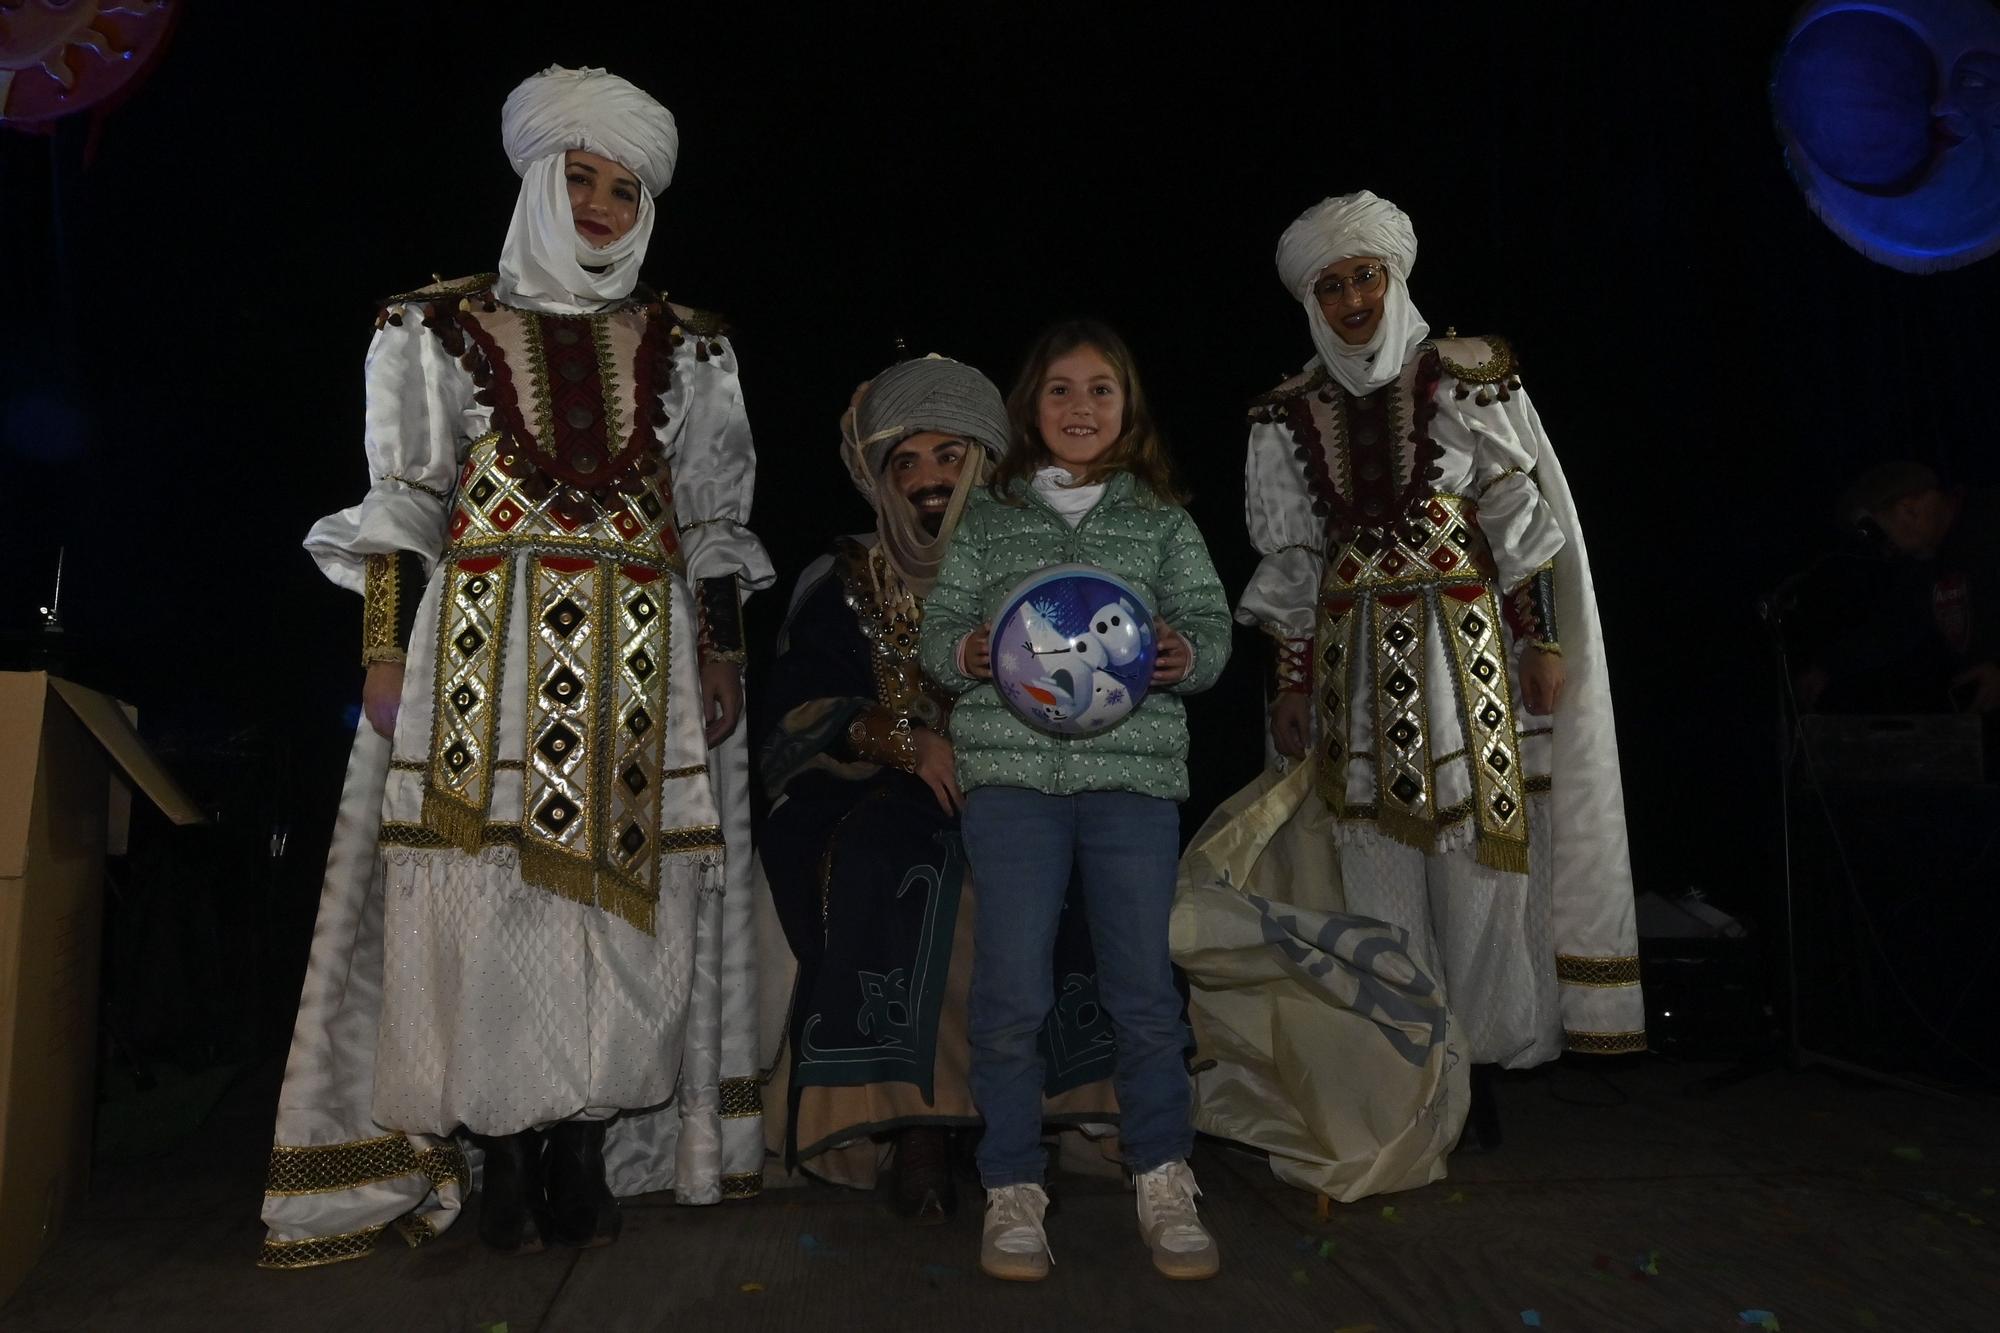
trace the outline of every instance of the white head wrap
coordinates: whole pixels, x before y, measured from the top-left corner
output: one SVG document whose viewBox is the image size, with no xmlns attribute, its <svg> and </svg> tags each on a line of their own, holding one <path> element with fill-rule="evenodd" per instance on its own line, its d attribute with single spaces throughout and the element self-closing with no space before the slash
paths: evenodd
<svg viewBox="0 0 2000 1333">
<path fill-rule="evenodd" d="M 1001 393 L 985 375 L 969 365 L 933 354 L 892 365 L 858 391 L 849 412 L 842 417 L 843 457 L 854 483 L 876 510 L 879 547 L 906 587 L 919 598 L 929 596 L 952 534 L 973 487 L 985 479 L 989 463 L 999 461 L 1007 446 L 1010 429 Z M 925 532 L 916 509 L 894 484 L 881 481 L 881 474 L 894 448 L 910 436 L 933 430 L 968 440 L 978 447 L 964 462 L 938 533 Z"/>
<path fill-rule="evenodd" d="M 503 143 L 522 184 L 503 250 L 497 292 L 507 303 L 561 314 L 597 309 L 628 296 L 636 284 L 655 218 L 653 198 L 670 183 L 677 157 L 678 137 L 674 119 L 664 106 L 633 84 L 601 69 L 553 67 L 524 81 L 509 95 L 502 112 Z M 579 148 L 613 160 L 633 172 L 644 186 L 633 228 L 605 247 L 593 247 L 576 232 L 568 198 L 564 154 Z"/>
<path fill-rule="evenodd" d="M 1276 253 L 1277 272 L 1284 285 L 1305 308 L 1310 332 L 1322 364 L 1350 392 L 1360 396 L 1393 381 L 1416 346 L 1428 335 L 1429 327 L 1408 296 L 1407 279 L 1416 259 L 1417 243 L 1409 217 L 1393 204 L 1365 190 L 1326 199 L 1301 215 L 1283 232 Z M 1312 289 L 1326 267 L 1347 258 L 1378 257 L 1386 262 L 1389 287 L 1375 332 L 1365 345 L 1347 345 L 1327 323 Z"/>
</svg>

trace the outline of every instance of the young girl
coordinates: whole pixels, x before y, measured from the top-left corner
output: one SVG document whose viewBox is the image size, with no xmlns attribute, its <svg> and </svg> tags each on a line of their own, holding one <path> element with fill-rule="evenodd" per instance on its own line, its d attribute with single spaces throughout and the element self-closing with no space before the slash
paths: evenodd
<svg viewBox="0 0 2000 1333">
<path fill-rule="evenodd" d="M 1230 653 L 1229 609 L 1201 535 L 1186 512 L 1123 340 L 1101 323 L 1074 320 L 1050 328 L 1035 344 L 1009 398 L 1011 445 L 989 488 L 969 504 L 925 610 L 921 649 L 925 670 L 960 698 L 949 723 L 965 805 L 962 836 L 979 893 L 969 1017 L 973 1096 L 987 1124 L 977 1161 L 988 1198 L 980 1266 L 993 1277 L 1036 1281 L 1052 1262 L 1043 1226 L 1042 1065 L 1035 1037 L 1053 1003 L 1051 951 L 1072 867 L 1079 871 L 1099 970 L 1099 992 L 1115 1028 L 1122 1145 L 1137 1184 L 1139 1224 L 1159 1270 L 1171 1277 L 1211 1277 L 1218 1269 L 1218 1249 L 1195 1213 L 1196 1185 L 1185 1161 L 1192 1144 L 1186 1029 L 1169 959 L 1168 924 L 1176 877 L 1179 803 L 1187 794 L 1187 733 L 1181 696 L 1213 684 Z M 999 597 L 1041 568 L 1074 561 L 1108 569 L 1141 591 L 1155 610 L 1158 659 L 1148 696 L 1120 725 L 1099 735 L 1045 735 L 1010 713 L 991 683 L 988 615 Z"/>
</svg>

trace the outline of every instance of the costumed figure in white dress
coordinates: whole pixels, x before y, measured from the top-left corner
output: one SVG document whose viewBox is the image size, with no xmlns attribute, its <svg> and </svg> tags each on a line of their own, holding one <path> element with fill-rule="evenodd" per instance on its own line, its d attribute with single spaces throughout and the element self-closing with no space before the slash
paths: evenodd
<svg viewBox="0 0 2000 1333">
<path fill-rule="evenodd" d="M 615 1196 L 669 1188 L 687 1204 L 752 1193 L 761 1180 L 751 932 L 745 740 L 740 733 L 741 596 L 774 578 L 764 550 L 747 528 L 755 461 L 732 350 L 717 318 L 663 301 L 637 275 L 679 147 L 673 116 L 642 90 L 602 70 L 552 68 L 517 87 L 502 112 L 505 150 L 523 181 L 497 273 L 431 285 L 385 303 L 366 365 L 367 496 L 314 526 L 305 545 L 328 578 L 364 595 L 365 715 L 352 752 L 279 1110 L 264 1207 L 264 1266 L 301 1267 L 362 1256 L 390 1223 L 415 1244 L 453 1221 L 471 1183 L 461 1132 L 483 1155 L 481 1237 L 503 1251 L 608 1243 L 619 1230 Z"/>
<path fill-rule="evenodd" d="M 1627 842 L 1610 694 L 1588 557 L 1564 475 L 1503 339 L 1431 337 L 1407 290 L 1417 242 L 1403 211 L 1365 191 L 1319 203 L 1283 233 L 1276 260 L 1285 289 L 1302 304 L 1317 354 L 1307 368 L 1252 404 L 1246 480 L 1247 522 L 1261 560 L 1235 614 L 1277 642 L 1272 742 L 1296 767 L 1266 775 L 1196 838 L 1184 876 L 1185 946 L 1176 951 L 1195 983 L 1198 1033 L 1205 1002 L 1250 1003 L 1259 967 L 1279 990 L 1306 979 L 1312 1002 L 1209 1015 L 1210 1045 L 1236 1043 L 1234 1062 L 1205 1077 L 1198 1123 L 1305 1164 L 1294 1175 L 1342 1199 L 1433 1178 L 1465 1112 L 1463 1063 L 1522 1068 L 1574 1051 L 1618 1053 L 1645 1049 Z M 1310 1063 L 1376 1047 L 1360 1017 L 1421 1077 L 1408 1085 L 1408 1124 L 1348 1106 Z M 1279 1129 L 1243 1094 L 1252 1087 L 1295 1112 Z M 1393 1169 L 1348 1169 L 1407 1136 Z M 1324 831 L 1331 859 L 1289 840 L 1306 824 Z M 1248 912 L 1267 932 L 1196 928 Z"/>
<path fill-rule="evenodd" d="M 918 1222 L 942 1222 L 956 1204 L 946 1133 L 981 1123 L 970 1092 L 966 1004 L 972 968 L 972 899 L 958 828 L 962 802 L 946 727 L 952 697 L 924 673 L 916 652 L 924 607 L 967 499 L 1007 447 L 1009 423 L 999 390 L 974 367 L 932 355 L 898 362 L 861 388 L 843 422 L 842 461 L 877 518 L 874 532 L 844 538 L 800 575 L 764 700 L 772 724 L 759 753 L 762 778 L 776 802 L 762 832 L 758 851 L 796 968 L 782 1071 L 786 1159 L 827 1180 L 868 1188 L 893 1147 L 896 1207 Z M 1097 992 L 1089 933 L 1077 899 L 1058 926 L 1054 959 L 1063 999 L 1045 1023 L 1047 1120 L 1074 1124 L 1116 1121 L 1110 1031 Z"/>
</svg>

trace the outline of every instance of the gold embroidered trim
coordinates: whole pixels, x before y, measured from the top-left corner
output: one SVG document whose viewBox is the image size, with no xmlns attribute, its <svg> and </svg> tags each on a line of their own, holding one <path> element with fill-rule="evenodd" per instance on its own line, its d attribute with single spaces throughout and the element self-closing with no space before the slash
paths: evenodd
<svg viewBox="0 0 2000 1333">
<path fill-rule="evenodd" d="M 856 758 L 909 772 L 915 772 L 918 763 L 910 719 L 898 716 L 883 705 L 876 704 L 858 713 L 846 728 L 848 745 Z"/>
<path fill-rule="evenodd" d="M 380 1224 L 357 1231 L 334 1236 L 309 1238 L 293 1241 L 266 1240 L 262 1247 L 257 1266 L 272 1269 L 300 1269 L 321 1266 L 366 1257 L 388 1224 Z"/>
<path fill-rule="evenodd" d="M 720 1080 L 719 1089 L 720 1115 L 724 1118 L 740 1118 L 762 1114 L 761 1093 L 761 1081 L 753 1075 Z"/>
<path fill-rule="evenodd" d="M 434 1187 L 450 1182 L 469 1183 L 469 1169 L 461 1149 L 451 1144 L 418 1150 L 405 1135 L 391 1134 L 368 1140 L 317 1146 L 273 1145 L 267 1171 L 266 1194 L 286 1197 L 337 1192 L 420 1173 L 428 1177 Z"/>
<path fill-rule="evenodd" d="M 726 319 L 721 313 L 669 302 L 667 308 L 677 325 L 702 338 L 715 338 L 725 336 L 729 327 Z"/>
<path fill-rule="evenodd" d="M 369 554 L 363 560 L 363 664 L 368 665 L 378 662 L 406 662 L 407 654 L 398 640 L 397 631 L 400 592 L 396 557 L 392 554 Z"/>
<path fill-rule="evenodd" d="M 397 1219 L 394 1225 L 407 1244 L 412 1248 L 417 1248 L 437 1239 L 440 1233 L 434 1224 L 427 1218 L 411 1213 Z"/>
<path fill-rule="evenodd" d="M 448 280 L 434 274 L 431 284 L 383 298 L 380 304 L 385 306 L 455 296 L 465 296 L 490 289 L 498 277 L 496 273 L 486 272 Z"/>
<path fill-rule="evenodd" d="M 727 1174 L 721 1180 L 721 1196 L 724 1200 L 753 1198 L 761 1192 L 763 1180 L 761 1171 Z"/>
<path fill-rule="evenodd" d="M 722 851 L 725 846 L 720 825 L 710 825 L 664 830 L 657 834 L 662 854 L 673 853 Z M 384 822 L 380 839 L 382 845 L 428 850 L 439 850 L 459 847 L 458 843 L 423 824 L 402 822 Z M 489 822 L 481 830 L 478 840 L 480 847 L 505 846 L 519 847 L 522 838 L 519 825 Z"/>
<path fill-rule="evenodd" d="M 1648 1047 L 1645 1030 L 1605 1033 L 1569 1031 L 1565 1033 L 1567 1049 L 1581 1053 L 1594 1054 L 1620 1054 L 1646 1051 Z"/>
<path fill-rule="evenodd" d="M 1429 345 L 1438 350 L 1441 366 L 1445 372 L 1464 383 L 1479 384 L 1499 384 L 1515 374 L 1515 363 L 1511 347 L 1506 339 L 1496 336 L 1486 336 L 1478 340 L 1485 342 L 1491 350 L 1488 360 L 1476 366 L 1466 365 L 1452 360 L 1444 355 L 1441 346 L 1433 341 Z"/>
<path fill-rule="evenodd" d="M 384 480 L 397 481 L 408 487 L 422 492 L 437 500 L 441 504 L 449 505 L 450 496 L 447 491 L 418 480 L 396 473 L 385 476 Z"/>
<path fill-rule="evenodd" d="M 698 764 L 664 770 L 660 774 L 661 780 L 675 780 L 707 775 L 709 771 L 707 764 Z"/>
<path fill-rule="evenodd" d="M 467 571 L 463 557 L 448 550 L 444 558 L 436 641 L 432 731 L 422 808 L 424 822 L 467 851 L 475 850 L 492 800 L 492 762 L 495 758 L 514 577 L 512 561 L 500 561 L 488 570 Z"/>
<path fill-rule="evenodd" d="M 1637 985 L 1641 981 L 1639 956 L 1588 957 L 1557 954 L 1557 978 L 1560 984 L 1591 987 L 1619 987 Z"/>
</svg>

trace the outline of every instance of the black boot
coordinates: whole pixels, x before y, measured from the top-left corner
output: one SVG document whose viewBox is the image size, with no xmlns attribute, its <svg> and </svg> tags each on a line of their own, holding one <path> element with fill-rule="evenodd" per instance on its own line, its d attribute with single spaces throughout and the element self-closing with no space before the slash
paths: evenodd
<svg viewBox="0 0 2000 1333">
<path fill-rule="evenodd" d="M 949 1131 L 941 1126 L 913 1126 L 897 1134 L 895 1205 L 899 1213 L 921 1225 L 940 1225 L 955 1214 L 956 1194 L 951 1167 Z"/>
<path fill-rule="evenodd" d="M 474 1136 L 484 1155 L 478 1234 L 487 1246 L 504 1254 L 527 1254 L 542 1251 L 547 1220 L 543 1189 L 541 1136 L 533 1129 L 506 1136 Z"/>
<path fill-rule="evenodd" d="M 1502 1145 L 1502 1133 L 1496 1091 L 1498 1079 L 1496 1067 L 1491 1064 L 1473 1064 L 1470 1071 L 1470 1100 L 1467 1121 L 1460 1140 L 1458 1151 L 1488 1152 L 1496 1150 Z"/>
<path fill-rule="evenodd" d="M 570 1120 L 557 1123 L 546 1131 L 548 1143 L 545 1176 L 550 1218 L 549 1239 L 579 1249 L 611 1244 L 618 1236 L 622 1225 L 619 1210 L 607 1183 L 602 1149 L 607 1121 Z"/>
</svg>

